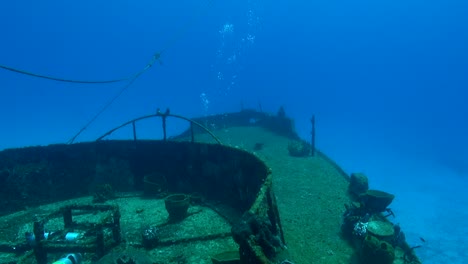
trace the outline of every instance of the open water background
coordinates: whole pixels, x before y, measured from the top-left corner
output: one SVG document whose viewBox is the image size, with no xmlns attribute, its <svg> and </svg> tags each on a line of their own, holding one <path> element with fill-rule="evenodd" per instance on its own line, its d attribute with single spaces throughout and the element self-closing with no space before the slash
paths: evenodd
<svg viewBox="0 0 468 264">
<path fill-rule="evenodd" d="M 423 246 L 417 250 L 424 263 L 465 263 L 468 258 L 464 244 L 468 243 L 467 211 L 468 197 L 464 192 L 468 184 L 468 26 L 468 2 L 460 0 L 308 1 L 291 0 L 163 1 L 98 1 L 20 0 L 1 2 L 0 7 L 0 64 L 36 73 L 71 79 L 90 80 L 117 79 L 137 73 L 146 66 L 156 52 L 161 52 L 161 63 L 157 62 L 137 79 L 93 122 L 77 137 L 77 141 L 93 140 L 108 130 L 130 119 L 170 107 L 172 112 L 192 117 L 250 108 L 273 112 L 283 105 L 288 115 L 295 119 L 298 133 L 308 140 L 312 113 L 317 117 L 317 146 L 338 162 L 347 172 L 364 172 L 369 176 L 371 188 L 384 190 L 397 195 L 392 207 L 411 244 Z M 0 149 L 25 146 L 67 142 L 125 87 L 125 83 L 86 85 L 51 81 L 0 70 L 0 114 L 2 125 L 0 136 Z M 159 126 L 147 122 L 139 134 L 146 137 L 160 136 Z M 175 122 L 169 125 L 176 132 L 182 130 L 182 123 Z M 114 137 L 128 136 L 130 131 L 124 131 Z"/>
</svg>

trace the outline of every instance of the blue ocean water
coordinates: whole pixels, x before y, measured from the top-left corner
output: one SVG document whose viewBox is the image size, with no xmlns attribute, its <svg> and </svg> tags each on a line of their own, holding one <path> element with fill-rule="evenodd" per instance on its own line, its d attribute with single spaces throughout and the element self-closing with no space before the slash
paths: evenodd
<svg viewBox="0 0 468 264">
<path fill-rule="evenodd" d="M 252 108 L 275 112 L 283 105 L 287 114 L 295 119 L 298 132 L 305 138 L 309 138 L 310 118 L 315 113 L 317 121 L 317 143 L 320 149 L 337 161 L 348 172 L 363 171 L 369 176 L 371 187 L 396 194 L 393 208 L 396 214 L 395 222 L 400 222 L 411 244 L 423 244 L 417 251 L 424 263 L 467 263 L 468 257 L 465 246 L 468 242 L 468 196 L 464 193 L 468 183 L 468 48 L 468 2 L 463 0 L 325 1 L 234 0 L 222 1 L 205 0 L 165 1 L 63 1 L 53 0 L 35 1 L 19 0 L 0 3 L 0 64 L 31 72 L 69 79 L 92 80 L 117 79 L 135 74 L 145 68 L 155 53 L 161 53 L 161 59 L 139 77 L 77 137 L 77 141 L 93 140 L 109 129 L 129 119 L 170 107 L 173 113 L 189 116 L 199 116 Z M 2 126 L 0 149 L 24 146 L 66 142 L 85 126 L 113 98 L 125 87 L 126 83 L 87 85 L 52 81 L 0 70 L 0 106 Z M 155 133 L 149 126 L 145 136 Z"/>
</svg>

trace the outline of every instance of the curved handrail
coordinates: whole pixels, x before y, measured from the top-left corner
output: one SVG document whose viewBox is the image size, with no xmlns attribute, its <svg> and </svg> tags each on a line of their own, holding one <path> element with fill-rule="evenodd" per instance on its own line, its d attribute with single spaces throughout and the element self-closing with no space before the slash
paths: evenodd
<svg viewBox="0 0 468 264">
<path fill-rule="evenodd" d="M 136 118 L 126 122 L 121 125 L 114 128 L 110 130 L 98 138 L 96 141 L 100 141 L 101 140 L 105 137 L 111 134 L 117 130 L 130 124 L 134 125 L 133 126 L 133 129 L 134 139 L 136 142 L 136 138 L 135 123 L 138 121 L 149 118 L 156 117 L 161 117 L 163 120 L 163 126 L 164 140 L 166 140 L 166 126 L 165 119 L 168 117 L 172 117 L 180 119 L 187 121 L 192 125 L 196 125 L 202 129 L 210 135 L 218 144 L 222 144 L 218 137 L 217 137 L 207 128 L 198 122 L 195 121 L 186 117 L 179 115 L 170 114 L 169 110 L 167 110 L 163 113 L 158 109 L 156 114 L 147 115 Z M 194 140 L 193 137 L 193 131 L 192 134 L 192 141 Z"/>
</svg>

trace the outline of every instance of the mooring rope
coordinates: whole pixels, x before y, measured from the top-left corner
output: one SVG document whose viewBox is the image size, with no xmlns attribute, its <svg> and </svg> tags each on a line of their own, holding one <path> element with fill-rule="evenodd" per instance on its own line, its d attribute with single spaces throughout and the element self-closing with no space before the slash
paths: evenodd
<svg viewBox="0 0 468 264">
<path fill-rule="evenodd" d="M 119 79 L 111 80 L 79 80 L 67 79 L 56 77 L 34 73 L 23 70 L 18 69 L 3 65 L 0 65 L 0 68 L 14 72 L 34 77 L 51 80 L 55 81 L 72 83 L 85 84 L 101 84 L 112 83 L 121 82 L 127 80 L 128 80 L 139 74 L 139 73 L 136 74 L 129 77 Z M 147 70 L 146 69 L 146 68 L 142 70 L 143 71 Z"/>
<path fill-rule="evenodd" d="M 189 27 L 193 25 L 193 23 L 197 17 L 192 18 L 194 19 L 189 20 L 187 24 L 182 27 L 172 35 L 172 36 L 161 51 L 156 53 L 155 54 L 152 59 L 147 65 L 147 66 L 140 71 L 132 75 L 122 78 L 110 80 L 86 80 L 68 79 L 30 72 L 25 70 L 19 69 L 4 65 L 0 64 L 0 68 L 6 70 L 17 73 L 33 77 L 51 80 L 61 82 L 73 83 L 82 84 L 105 84 L 121 82 L 130 80 L 134 80 L 147 70 L 153 65 L 155 61 L 159 60 L 162 53 L 168 48 L 174 45 L 185 34 Z M 212 4 L 213 1 L 207 0 L 208 5 Z"/>
<path fill-rule="evenodd" d="M 160 59 L 162 54 L 169 48 L 179 41 L 186 33 L 190 27 L 194 25 L 196 20 L 201 18 L 204 11 L 208 10 L 208 7 L 215 1 L 211 0 L 206 0 L 207 5 L 197 16 L 193 16 L 184 26 L 175 31 L 163 47 L 165 47 L 159 52 L 155 53 L 149 63 L 140 71 L 127 77 L 110 80 L 83 80 L 69 79 L 40 74 L 18 69 L 0 64 L 0 69 L 2 69 L 29 76 L 39 78 L 46 79 L 54 81 L 71 83 L 82 84 L 107 84 L 128 81 L 108 102 L 104 104 L 102 108 L 67 142 L 70 144 L 85 130 L 103 113 L 134 83 L 136 79 L 153 66 L 156 61 L 158 61 L 162 64 Z"/>
<path fill-rule="evenodd" d="M 202 12 L 196 16 L 192 17 L 187 23 L 172 35 L 163 47 L 165 47 L 159 52 L 155 53 L 152 59 L 143 70 L 134 75 L 130 78 L 119 80 L 131 80 L 127 84 L 120 89 L 117 94 L 110 99 L 75 135 L 68 141 L 68 145 L 69 144 L 73 143 L 78 136 L 84 131 L 103 113 L 122 95 L 124 91 L 128 89 L 140 75 L 141 75 L 152 66 L 157 61 L 161 62 L 160 58 L 163 53 L 169 48 L 179 41 L 186 33 L 190 27 L 194 25 L 196 20 L 202 18 Z M 208 8 L 213 2 L 212 0 L 208 0 L 206 8 L 204 10 L 208 10 Z"/>
<path fill-rule="evenodd" d="M 129 88 L 137 78 L 153 65 L 155 60 L 154 60 L 148 64 L 143 71 L 140 72 L 136 75 L 124 86 L 120 89 L 116 95 L 115 95 L 105 104 L 103 106 L 83 127 L 66 143 L 69 144 L 73 143 L 76 138 L 85 130 L 103 113 L 123 94 L 123 92 Z"/>
</svg>

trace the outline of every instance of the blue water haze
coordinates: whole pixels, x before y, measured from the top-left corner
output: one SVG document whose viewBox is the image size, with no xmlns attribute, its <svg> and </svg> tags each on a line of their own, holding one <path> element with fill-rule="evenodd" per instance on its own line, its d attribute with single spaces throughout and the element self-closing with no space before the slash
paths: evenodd
<svg viewBox="0 0 468 264">
<path fill-rule="evenodd" d="M 361 171 L 369 175 L 371 187 L 395 193 L 396 198 L 392 206 L 397 216 L 393 221 L 400 223 L 407 232 L 410 243 L 419 245 L 421 236 L 427 241 L 418 251 L 425 263 L 463 263 L 468 257 L 463 245 L 467 243 L 468 231 L 466 224 L 468 201 L 465 191 L 468 180 L 468 48 L 468 2 L 460 0 L 434 1 L 409 0 L 377 1 L 360 0 L 352 1 L 209 0 L 161 1 L 61 1 L 55 0 L 33 1 L 3 1 L 0 5 L 0 64 L 37 73 L 70 79 L 103 80 L 131 76 L 144 68 L 155 53 L 161 52 L 161 59 L 145 72 L 91 124 L 77 137 L 77 141 L 93 140 L 109 129 L 133 118 L 170 107 L 172 112 L 192 117 L 255 108 L 275 113 L 282 105 L 295 122 L 298 133 L 307 140 L 310 135 L 310 118 L 314 114 L 317 120 L 317 146 L 349 172 Z M 56 82 L 0 70 L 0 114 L 2 123 L 0 149 L 66 142 L 94 117 L 109 101 L 125 87 L 125 83 L 89 85 Z M 160 136 L 160 129 L 153 124 L 145 124 L 142 136 Z M 180 123 L 173 123 L 174 133 L 185 127 Z M 124 131 L 114 138 L 130 135 Z"/>
</svg>

